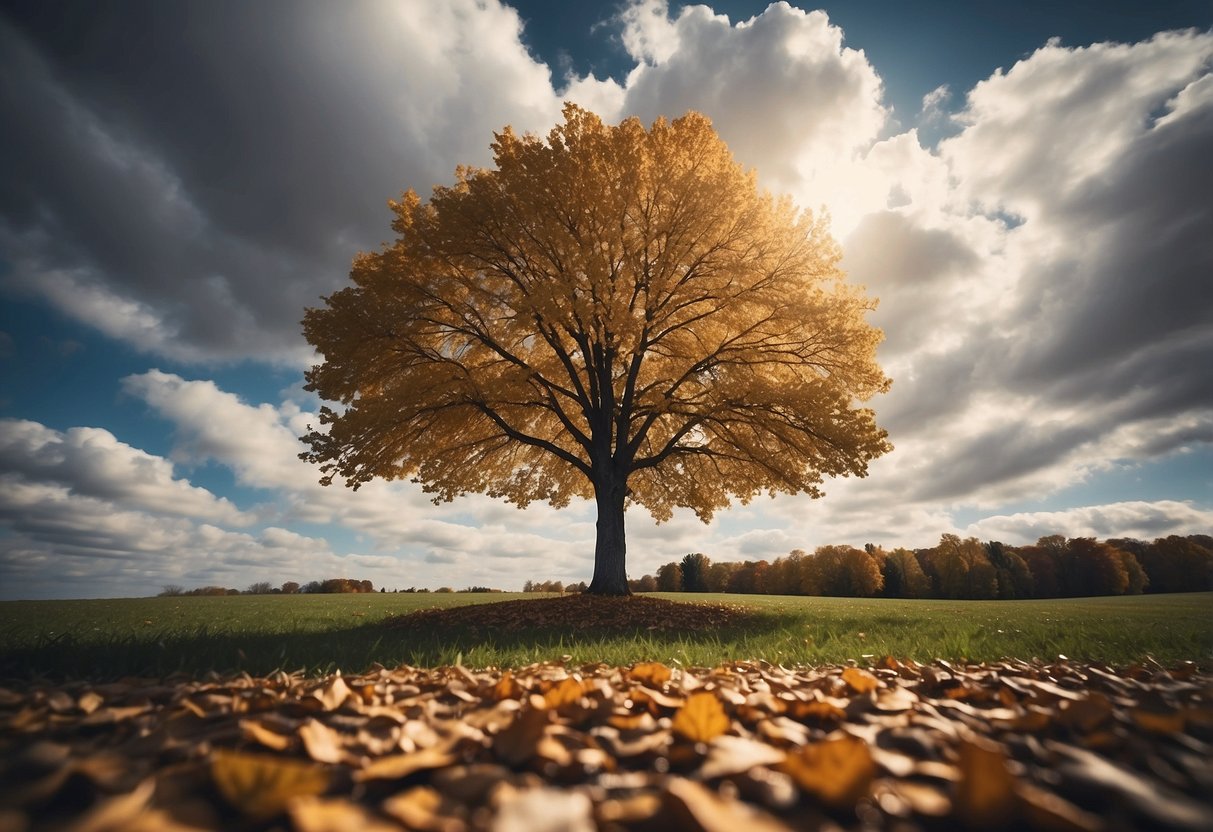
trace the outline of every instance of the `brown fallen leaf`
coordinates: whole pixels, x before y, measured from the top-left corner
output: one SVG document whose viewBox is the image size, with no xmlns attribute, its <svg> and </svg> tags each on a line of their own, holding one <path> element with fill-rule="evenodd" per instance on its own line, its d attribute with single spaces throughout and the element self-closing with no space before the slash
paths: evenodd
<svg viewBox="0 0 1213 832">
<path fill-rule="evenodd" d="M 757 766 L 769 766 L 782 763 L 786 756 L 785 752 L 770 745 L 750 739 L 736 736 L 722 735 L 711 741 L 707 757 L 699 771 L 699 776 L 706 780 L 738 774 Z"/>
<path fill-rule="evenodd" d="M 326 771 L 315 764 L 266 755 L 223 750 L 215 751 L 211 764 L 211 775 L 220 793 L 233 807 L 254 818 L 264 819 L 281 813 L 294 797 L 322 794 L 329 787 L 329 777 Z"/>
<path fill-rule="evenodd" d="M 376 817 L 360 805 L 340 798 L 323 798 L 308 796 L 296 798 L 289 804 L 289 814 L 295 832 L 399 832 L 398 826 Z"/>
<path fill-rule="evenodd" d="M 331 764 L 350 762 L 354 756 L 349 753 L 343 746 L 343 741 L 340 733 L 315 719 L 310 719 L 298 728 L 297 732 L 309 756 L 316 762 Z"/>
<path fill-rule="evenodd" d="M 554 788 L 538 788 L 521 791 L 513 790 L 501 801 L 492 823 L 493 832 L 596 832 L 591 801 L 585 793 Z"/>
<path fill-rule="evenodd" d="M 390 798 L 383 803 L 383 811 L 398 820 L 410 829 L 420 832 L 463 832 L 467 825 L 462 819 L 451 815 L 455 807 L 433 788 L 426 786 L 417 786 Z"/>
<path fill-rule="evenodd" d="M 497 735 L 493 748 L 498 758 L 511 766 L 519 766 L 531 759 L 535 754 L 537 746 L 553 716 L 552 712 L 543 707 L 544 701 L 541 697 L 533 696 L 531 705 L 518 713 L 507 727 Z"/>
<path fill-rule="evenodd" d="M 341 675 L 335 675 L 324 682 L 313 691 L 312 695 L 323 707 L 327 711 L 334 711 L 341 707 L 347 699 L 354 695 Z"/>
<path fill-rule="evenodd" d="M 821 742 L 812 744 L 800 750 L 788 754 L 780 769 L 791 776 L 801 788 L 830 808 L 850 809 L 863 797 L 869 794 L 876 771 L 876 766 L 867 744 L 862 740 L 846 734 L 837 733 Z"/>
<path fill-rule="evenodd" d="M 674 716 L 672 726 L 675 733 L 694 742 L 708 742 L 725 733 L 731 727 L 731 722 L 715 693 L 705 691 L 692 694 Z"/>
<path fill-rule="evenodd" d="M 1001 828 L 1015 821 L 1017 805 L 1014 778 L 1007 765 L 1006 755 L 999 746 L 987 740 L 972 737 L 961 742 L 958 749 L 960 778 L 956 795 L 956 812 L 965 822 L 977 828 Z"/>
<path fill-rule="evenodd" d="M 292 741 L 291 737 L 275 731 L 267 727 L 257 720 L 246 719 L 240 721 L 238 725 L 244 737 L 274 751 L 283 751 L 290 747 Z"/>
<path fill-rule="evenodd" d="M 738 801 L 725 799 L 701 784 L 681 778 L 671 778 L 664 796 L 671 813 L 682 822 L 679 828 L 704 830 L 702 832 L 736 832 L 741 829 L 750 832 L 790 832 L 791 828 L 774 816 Z"/>
<path fill-rule="evenodd" d="M 882 685 L 878 678 L 867 671 L 853 667 L 847 667 L 841 674 L 842 679 L 856 694 L 866 694 L 878 689 Z"/>
<path fill-rule="evenodd" d="M 452 764 L 459 758 L 453 752 L 452 744 L 447 743 L 422 749 L 409 753 L 394 755 L 378 758 L 363 768 L 354 772 L 353 779 L 357 782 L 403 779 L 418 771 L 441 768 Z"/>
</svg>

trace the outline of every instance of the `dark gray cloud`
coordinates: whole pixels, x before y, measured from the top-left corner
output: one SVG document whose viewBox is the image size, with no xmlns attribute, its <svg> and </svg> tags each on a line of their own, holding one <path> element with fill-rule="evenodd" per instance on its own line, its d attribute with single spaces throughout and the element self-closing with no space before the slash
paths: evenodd
<svg viewBox="0 0 1213 832">
<path fill-rule="evenodd" d="M 551 124 L 557 108 L 545 68 L 533 62 L 518 43 L 516 14 L 491 4 L 485 11 L 470 1 L 440 4 L 277 2 L 134 3 L 63 7 L 56 3 L 17 4 L 0 21 L 0 150 L 12 172 L 0 187 L 0 242 L 16 288 L 44 297 L 115 336 L 175 357 L 299 359 L 298 323 L 304 307 L 343 283 L 351 256 L 390 237 L 386 201 L 411 186 L 425 193 L 433 183 L 449 181 L 457 162 L 486 163 L 491 131 L 511 122 L 524 129 Z M 84 287 L 103 299 L 91 309 L 73 307 L 69 296 Z"/>
</svg>

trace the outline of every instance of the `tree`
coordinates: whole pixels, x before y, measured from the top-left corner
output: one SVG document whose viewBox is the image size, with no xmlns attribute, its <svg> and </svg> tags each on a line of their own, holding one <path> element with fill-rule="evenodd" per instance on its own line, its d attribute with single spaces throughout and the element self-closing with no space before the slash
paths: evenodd
<svg viewBox="0 0 1213 832">
<path fill-rule="evenodd" d="M 281 590 L 283 594 L 297 594 L 300 590 L 300 586 L 298 582 L 292 581 L 287 581 L 282 584 Z"/>
<path fill-rule="evenodd" d="M 683 506 L 707 522 L 717 510 L 764 492 L 819 495 L 824 476 L 865 476 L 869 461 L 891 449 L 871 410 L 857 405 L 890 384 L 874 359 L 880 333 L 863 319 L 874 303 L 844 279 L 826 223 L 758 189 L 754 173 L 743 171 L 702 114 L 657 121 L 648 130 L 634 117 L 612 127 L 588 112 L 567 104 L 563 121 L 544 139 L 501 131 L 493 142 L 495 168 L 458 168 L 453 187 L 436 187 L 427 203 L 410 191 L 393 204 L 395 243 L 354 259 L 350 285 L 305 314 L 304 335 L 325 359 L 307 373 L 307 388 L 341 408 L 322 407 L 319 429 L 308 429 L 303 457 L 319 465 L 325 485 L 340 477 L 353 489 L 375 478 L 414 478 L 438 502 L 476 491 L 523 506 L 540 499 L 562 507 L 575 496 L 596 501 L 597 527 L 592 594 L 627 594 L 624 509 L 637 503 L 661 521 Z"/>
<path fill-rule="evenodd" d="M 262 581 L 260 582 L 256 582 L 250 585 L 247 590 L 247 593 L 256 595 L 265 594 L 270 594 L 273 589 L 273 585 L 267 581 Z"/>
<path fill-rule="evenodd" d="M 707 592 L 707 574 L 711 564 L 710 559 L 702 553 L 689 553 L 681 560 L 681 589 L 685 592 Z"/>
<path fill-rule="evenodd" d="M 658 591 L 665 592 L 674 592 L 681 591 L 682 583 L 682 577 L 681 568 L 679 564 L 675 562 L 672 562 L 662 565 L 658 570 L 656 578 Z"/>
</svg>

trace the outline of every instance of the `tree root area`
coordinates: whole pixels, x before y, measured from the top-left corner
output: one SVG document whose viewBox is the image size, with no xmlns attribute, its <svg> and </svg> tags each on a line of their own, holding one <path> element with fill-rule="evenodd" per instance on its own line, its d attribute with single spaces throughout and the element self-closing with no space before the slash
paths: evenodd
<svg viewBox="0 0 1213 832">
<path fill-rule="evenodd" d="M 421 610 L 388 619 L 385 626 L 421 631 L 451 628 L 493 631 L 516 631 L 557 627 L 579 631 L 623 632 L 632 631 L 699 631 L 743 624 L 758 617 L 741 604 L 674 601 L 645 596 L 602 596 L 579 593 L 560 596 Z"/>
</svg>

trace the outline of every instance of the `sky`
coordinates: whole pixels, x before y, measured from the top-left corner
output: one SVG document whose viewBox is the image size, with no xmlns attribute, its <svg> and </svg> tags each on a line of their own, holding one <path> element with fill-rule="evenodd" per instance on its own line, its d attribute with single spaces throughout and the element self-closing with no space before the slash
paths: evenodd
<svg viewBox="0 0 1213 832">
<path fill-rule="evenodd" d="M 393 0 L 330 2 L 199 0 L 78 4 L 33 0 L 0 7 L 0 563 L 0 599 L 153 595 L 166 585 L 235 587 L 350 576 L 390 588 L 485 585 L 516 590 L 527 580 L 588 581 L 592 573 L 593 506 L 517 508 L 476 494 L 437 506 L 407 481 L 325 489 L 297 453 L 321 403 L 303 389 L 302 372 L 318 359 L 300 334 L 302 311 L 347 283 L 351 257 L 390 240 L 388 199 L 452 182 L 457 164 L 489 165 L 493 130 L 548 131 L 569 99 L 612 121 L 703 112 L 763 186 L 830 216 L 849 277 L 881 300 L 869 319 L 886 333 L 877 357 L 894 385 L 870 403 L 896 449 L 871 465 L 868 478 L 827 481 L 825 498 L 764 497 L 700 523 L 688 511 L 659 526 L 638 507 L 628 513 L 628 573 L 635 578 L 695 550 L 716 560 L 769 559 L 824 544 L 932 546 L 944 532 L 1025 545 L 1045 534 L 1140 538 L 1213 532 L 1213 86 L 1213 3 L 999 2 L 868 2 L 791 5 L 733 0 L 693 6 L 654 0 L 608 3 Z"/>
</svg>

